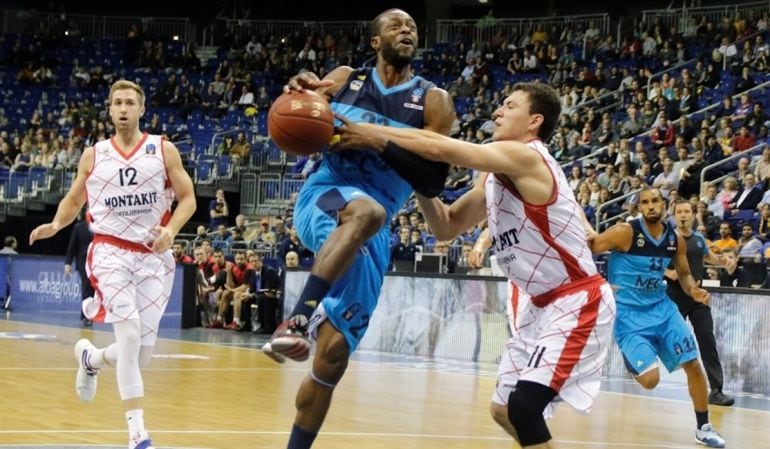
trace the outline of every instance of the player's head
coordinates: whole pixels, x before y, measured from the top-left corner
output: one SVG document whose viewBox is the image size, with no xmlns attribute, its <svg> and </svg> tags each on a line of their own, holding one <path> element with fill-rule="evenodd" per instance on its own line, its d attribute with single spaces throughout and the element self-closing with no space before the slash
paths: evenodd
<svg viewBox="0 0 770 449">
<path fill-rule="evenodd" d="M 683 230 L 688 231 L 692 229 L 693 225 L 693 206 L 691 202 L 683 199 L 679 199 L 674 202 L 673 205 L 674 216 L 677 227 Z"/>
<path fill-rule="evenodd" d="M 139 118 L 144 114 L 145 108 L 144 109 L 145 95 L 143 89 L 136 83 L 126 80 L 119 80 L 112 84 L 109 93 L 109 110 L 110 116 L 117 130 L 126 129 L 130 129 L 138 127 Z"/>
<path fill-rule="evenodd" d="M 535 138 L 545 141 L 549 140 L 557 124 L 561 110 L 561 106 L 558 94 L 553 88 L 541 83 L 517 83 L 513 88 L 513 92 L 504 100 L 503 104 L 493 114 L 495 125 L 493 133 L 493 140 L 512 140 L 522 142 L 527 142 Z"/>
<path fill-rule="evenodd" d="M 237 252 L 234 257 L 236 265 L 240 268 L 241 268 L 245 267 L 246 263 L 246 257 L 244 252 Z"/>
<path fill-rule="evenodd" d="M 199 246 L 194 249 L 193 255 L 194 254 L 195 263 L 198 264 L 204 263 L 206 260 L 205 252 L 203 248 Z"/>
<path fill-rule="evenodd" d="M 386 10 L 373 19 L 370 24 L 371 46 L 378 54 L 378 58 L 398 68 L 404 67 L 410 64 L 415 55 L 418 41 L 417 25 L 412 17 L 403 10 L 394 8 Z"/>
<path fill-rule="evenodd" d="M 183 249 L 181 244 L 179 243 L 174 243 L 172 246 L 172 252 L 174 256 L 178 258 L 179 256 L 180 258 L 183 253 Z"/>
<path fill-rule="evenodd" d="M 225 260 L 223 251 L 220 249 L 215 249 L 213 253 L 214 258 L 216 263 L 220 266 L 224 266 L 225 264 Z"/>
<path fill-rule="evenodd" d="M 651 224 L 659 223 L 663 218 L 665 207 L 665 203 L 661 193 L 657 188 L 645 187 L 639 194 L 639 204 L 642 215 L 646 223 Z"/>
</svg>

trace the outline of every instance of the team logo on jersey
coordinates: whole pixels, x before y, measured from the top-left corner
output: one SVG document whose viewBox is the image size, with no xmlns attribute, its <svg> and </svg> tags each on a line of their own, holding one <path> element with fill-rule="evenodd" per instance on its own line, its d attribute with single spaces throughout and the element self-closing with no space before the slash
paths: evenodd
<svg viewBox="0 0 770 449">
<path fill-rule="evenodd" d="M 640 248 L 645 246 L 645 237 L 640 232 L 637 237 L 637 241 L 636 243 L 639 248 L 640 246 Z"/>
<path fill-rule="evenodd" d="M 419 103 L 421 99 L 425 92 L 424 88 L 418 87 L 412 91 L 411 97 L 412 103 Z"/>
<path fill-rule="evenodd" d="M 668 250 L 674 251 L 677 249 L 676 246 L 676 241 L 674 237 L 670 237 L 669 241 L 669 245 L 667 249 Z"/>
<path fill-rule="evenodd" d="M 156 148 L 154 144 L 148 144 L 147 146 L 146 144 L 145 150 L 146 154 L 148 154 L 152 155 L 156 153 Z"/>
<path fill-rule="evenodd" d="M 358 303 L 354 303 L 354 304 L 350 306 L 347 310 L 344 311 L 342 315 L 343 317 L 346 321 L 350 321 L 361 309 L 361 305 Z"/>
<path fill-rule="evenodd" d="M 350 86 L 350 90 L 354 91 L 358 91 L 362 88 L 363 84 L 363 81 L 360 79 L 355 80 L 351 81 Z"/>
</svg>

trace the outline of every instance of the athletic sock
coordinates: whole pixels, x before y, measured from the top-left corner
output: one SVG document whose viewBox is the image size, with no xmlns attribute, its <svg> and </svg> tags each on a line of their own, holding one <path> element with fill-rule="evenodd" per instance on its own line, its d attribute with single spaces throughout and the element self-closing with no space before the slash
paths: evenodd
<svg viewBox="0 0 770 449">
<path fill-rule="evenodd" d="M 143 415 L 143 409 L 134 409 L 125 412 L 128 425 L 129 439 L 135 443 L 141 442 L 143 439 L 147 438 L 147 433 L 144 426 Z M 138 438 L 138 441 L 134 441 Z"/>
<path fill-rule="evenodd" d="M 709 412 L 707 411 L 701 412 L 695 411 L 697 426 L 698 429 L 701 429 L 703 425 L 708 423 L 709 421 Z"/>
<path fill-rule="evenodd" d="M 317 432 L 312 432 L 306 431 L 300 428 L 296 425 L 293 425 L 289 441 L 286 449 L 309 449 L 312 445 L 317 435 Z"/>
<path fill-rule="evenodd" d="M 331 283 L 318 276 L 311 274 L 308 279 L 302 292 L 299 300 L 292 312 L 290 316 L 302 315 L 309 320 L 317 306 L 331 288 Z"/>
</svg>

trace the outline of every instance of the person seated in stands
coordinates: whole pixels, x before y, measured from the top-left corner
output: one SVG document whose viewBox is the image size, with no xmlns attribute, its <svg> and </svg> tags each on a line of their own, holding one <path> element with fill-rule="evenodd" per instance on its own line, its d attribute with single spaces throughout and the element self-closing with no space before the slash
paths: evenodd
<svg viewBox="0 0 770 449">
<path fill-rule="evenodd" d="M 401 261 L 414 262 L 417 249 L 415 245 L 410 241 L 411 230 L 408 226 L 403 226 L 398 229 L 399 242 L 391 247 L 390 263 L 392 267 L 396 261 Z"/>
<path fill-rule="evenodd" d="M 246 224 L 246 219 L 245 215 L 241 214 L 238 214 L 235 218 L 235 223 L 234 228 L 238 229 L 241 233 L 241 235 L 244 235 L 247 229 Z"/>
<path fill-rule="evenodd" d="M 209 240 L 209 239 L 206 227 L 203 225 L 199 225 L 196 229 L 196 236 L 192 241 L 193 244 L 198 245 L 203 241 L 205 240 Z"/>
<path fill-rule="evenodd" d="M 471 173 L 467 168 L 456 166 L 451 166 L 450 173 L 446 180 L 445 185 L 446 189 L 454 190 L 461 189 L 467 187 L 470 182 L 471 178 Z"/>
<path fill-rule="evenodd" d="M 737 242 L 732 236 L 732 229 L 729 223 L 724 222 L 720 224 L 719 231 L 720 238 L 712 242 L 710 246 L 711 251 L 717 254 L 722 254 L 726 250 L 735 250 L 737 247 Z"/>
<path fill-rule="evenodd" d="M 248 141 L 247 141 L 245 133 L 242 132 L 238 134 L 235 142 L 228 152 L 232 160 L 232 164 L 235 166 L 241 165 L 246 163 L 249 159 L 251 151 L 251 147 Z"/>
<path fill-rule="evenodd" d="M 233 228 L 228 239 L 228 243 L 229 247 L 233 250 L 245 251 L 249 245 L 244 238 L 242 233 L 239 228 Z"/>
<path fill-rule="evenodd" d="M 742 260 L 750 259 L 751 261 L 760 259 L 763 243 L 754 232 L 753 227 L 749 222 L 741 224 L 741 236 L 738 240 L 736 249 L 738 253 L 738 257 Z"/>
<path fill-rule="evenodd" d="M 30 143 L 24 142 L 21 146 L 21 151 L 16 156 L 14 163 L 12 167 L 12 171 L 21 172 L 28 172 L 33 165 L 32 147 Z"/>
<path fill-rule="evenodd" d="M 196 267 L 196 307 L 201 318 L 200 322 L 202 326 L 207 326 L 216 313 L 214 309 L 218 299 L 214 293 L 216 289 L 210 282 L 213 275 L 213 271 L 214 261 L 208 259 L 207 252 L 202 246 L 197 246 L 193 251 L 194 259 L 193 263 Z"/>
<path fill-rule="evenodd" d="M 192 264 L 194 259 L 184 252 L 183 248 L 181 243 L 174 243 L 172 246 L 172 254 L 176 262 L 177 263 Z"/>
<path fill-rule="evenodd" d="M 223 250 L 229 247 L 230 238 L 230 234 L 224 224 L 219 224 L 217 230 L 217 232 L 214 237 L 212 241 L 212 246 L 216 249 Z"/>
<path fill-rule="evenodd" d="M 726 218 L 737 216 L 740 212 L 753 213 L 759 204 L 763 196 L 763 192 L 759 188 L 756 183 L 756 179 L 753 173 L 748 172 L 744 176 L 744 187 L 735 195 L 734 200 L 727 204 L 729 212 L 726 212 Z"/>
<path fill-rule="evenodd" d="M 658 125 L 652 130 L 651 139 L 654 145 L 659 146 L 671 146 L 674 142 L 676 131 L 675 127 L 671 124 L 669 124 L 667 116 L 664 114 L 660 114 L 658 121 Z"/>
<path fill-rule="evenodd" d="M 770 241 L 770 203 L 764 203 L 760 205 L 760 213 L 759 220 L 757 228 L 757 234 L 759 238 L 766 241 Z"/>
<path fill-rule="evenodd" d="M 270 229 L 270 224 L 268 218 L 263 218 L 260 222 L 260 227 L 257 233 L 254 237 L 253 242 L 265 243 L 272 245 L 276 245 L 275 233 Z"/>
<path fill-rule="evenodd" d="M 444 265 L 442 271 L 444 273 L 455 273 L 457 264 L 456 258 L 451 255 L 449 251 L 449 241 L 437 241 L 433 249 L 433 252 L 444 255 Z"/>
<path fill-rule="evenodd" d="M 228 266 L 225 271 L 226 275 L 226 279 L 218 300 L 218 313 L 213 327 L 222 327 L 231 305 L 233 310 L 233 320 L 227 325 L 223 327 L 231 330 L 239 330 L 243 328 L 243 323 L 241 320 L 241 302 L 243 298 L 243 293 L 248 291 L 249 285 L 247 281 L 253 274 L 252 269 L 247 263 L 244 252 L 239 252 L 235 254 L 235 263 Z"/>
<path fill-rule="evenodd" d="M 252 326 L 252 332 L 259 333 L 272 334 L 275 330 L 279 321 L 278 315 L 281 311 L 280 304 L 282 285 L 280 276 L 276 270 L 263 262 L 261 256 L 255 254 L 248 260 L 251 267 L 249 276 L 246 282 L 247 288 L 238 294 L 234 304 L 234 316 L 238 316 L 244 323 L 250 321 L 257 324 Z M 255 304 L 257 316 L 251 316 L 251 304 Z"/>
<path fill-rule="evenodd" d="M 215 149 L 216 154 L 221 155 L 230 155 L 231 150 L 234 144 L 234 139 L 232 135 L 226 135 L 223 139 L 217 146 L 216 151 Z"/>
<path fill-rule="evenodd" d="M 730 248 L 723 250 L 722 254 L 732 266 L 737 267 L 732 271 L 723 268 L 719 278 L 721 287 L 739 287 L 750 288 L 750 283 L 749 274 L 743 267 L 738 267 L 736 263 L 731 263 L 737 261 L 737 254 L 735 248 Z"/>
<path fill-rule="evenodd" d="M 291 227 L 288 232 L 288 236 L 279 244 L 276 254 L 278 258 L 279 262 L 284 260 L 289 252 L 295 252 L 300 257 L 306 257 L 312 255 L 304 246 L 298 237 L 296 227 Z"/>
</svg>

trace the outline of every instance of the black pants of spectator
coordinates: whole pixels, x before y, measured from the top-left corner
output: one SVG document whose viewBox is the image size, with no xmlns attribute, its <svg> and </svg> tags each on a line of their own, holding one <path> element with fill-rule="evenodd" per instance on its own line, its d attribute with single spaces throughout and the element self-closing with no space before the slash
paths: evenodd
<svg viewBox="0 0 770 449">
<path fill-rule="evenodd" d="M 272 297 L 265 295 L 260 295 L 256 298 L 258 321 L 261 327 L 260 333 L 268 333 L 272 334 L 275 330 L 278 324 L 278 306 L 279 302 L 278 298 Z"/>
<path fill-rule="evenodd" d="M 671 295 L 672 299 L 676 302 L 680 312 L 684 318 L 689 319 L 692 325 L 699 349 L 701 358 L 707 375 L 711 390 L 721 390 L 724 382 L 723 371 L 715 340 L 713 318 L 711 312 L 711 308 L 707 305 L 700 303 L 685 295 Z"/>
<path fill-rule="evenodd" d="M 81 284 L 81 301 L 94 296 L 95 292 L 88 277 L 86 273 L 85 267 L 76 267 L 80 278 Z M 81 320 L 86 319 L 81 306 L 80 316 Z"/>
</svg>

